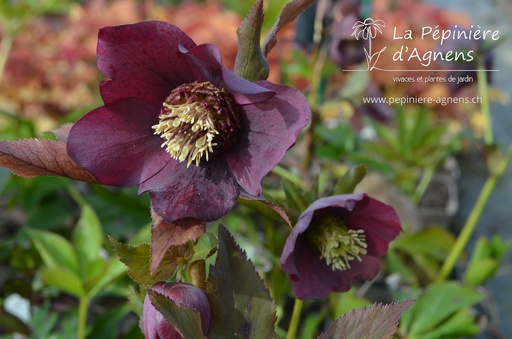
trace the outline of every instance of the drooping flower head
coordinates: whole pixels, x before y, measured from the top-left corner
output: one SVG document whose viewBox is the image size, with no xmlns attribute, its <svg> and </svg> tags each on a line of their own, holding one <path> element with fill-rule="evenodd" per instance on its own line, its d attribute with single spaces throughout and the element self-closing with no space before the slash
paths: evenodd
<svg viewBox="0 0 512 339">
<path fill-rule="evenodd" d="M 204 292 L 196 286 L 189 284 L 177 282 L 159 282 L 152 286 L 151 290 L 160 294 L 175 302 L 178 307 L 182 305 L 193 309 L 199 313 L 201 321 L 201 328 L 205 336 L 207 335 L 209 328 L 211 313 L 209 302 Z M 144 335 L 146 339 L 181 339 L 182 335 L 175 329 L 153 305 L 147 294 L 144 300 L 142 322 Z"/>
<path fill-rule="evenodd" d="M 297 297 L 303 299 L 314 299 L 324 297 L 333 291 L 342 292 L 349 290 L 354 279 L 369 280 L 374 279 L 380 269 L 380 257 L 386 253 L 389 244 L 402 230 L 398 216 L 393 208 L 365 194 L 347 194 L 322 198 L 314 202 L 302 213 L 287 240 L 281 258 L 282 269 L 288 273 L 294 290 Z"/>
<path fill-rule="evenodd" d="M 233 207 L 241 191 L 255 197 L 262 193 L 261 180 L 282 158 L 287 150 L 294 144 L 299 133 L 309 120 L 310 110 L 306 100 L 301 93 L 287 86 L 274 84 L 263 80 L 252 83 L 237 76 L 222 65 L 218 49 L 211 44 L 197 45 L 179 28 L 165 22 L 149 21 L 131 25 L 104 28 L 99 31 L 98 54 L 98 67 L 108 80 L 102 82 L 100 88 L 104 105 L 88 113 L 73 125 L 67 143 L 67 151 L 71 158 L 88 171 L 102 184 L 126 187 L 138 185 L 139 193 L 149 192 L 154 211 L 169 221 L 189 217 L 207 221 L 218 219 Z"/>
</svg>

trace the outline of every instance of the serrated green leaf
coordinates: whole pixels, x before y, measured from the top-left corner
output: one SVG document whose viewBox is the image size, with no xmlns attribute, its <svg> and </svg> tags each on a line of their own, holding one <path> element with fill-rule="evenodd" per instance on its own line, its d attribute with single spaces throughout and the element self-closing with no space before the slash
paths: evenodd
<svg viewBox="0 0 512 339">
<path fill-rule="evenodd" d="M 79 268 L 76 254 L 70 243 L 63 237 L 57 234 L 45 231 L 30 229 L 26 229 L 26 231 L 34 243 L 43 260 L 43 261 L 48 268 L 66 268 L 75 273 L 79 274 Z"/>
<path fill-rule="evenodd" d="M 128 275 L 136 282 L 143 285 L 152 285 L 157 282 L 161 281 L 165 281 L 171 278 L 175 273 L 178 267 L 178 261 L 169 253 L 165 254 L 160 264 L 153 274 L 150 273 L 150 263 L 151 249 L 149 245 L 144 244 L 134 247 L 130 245 L 121 243 L 110 236 L 110 241 L 113 251 L 118 255 L 120 259 L 128 268 Z"/>
<path fill-rule="evenodd" d="M 99 258 L 101 249 L 103 244 L 103 233 L 99 219 L 93 209 L 88 204 L 83 204 L 80 218 L 78 221 L 73 234 L 73 242 L 77 256 L 78 261 L 80 268 L 80 273 L 83 280 L 90 278 L 87 273 L 91 271 L 90 265 Z"/>
<path fill-rule="evenodd" d="M 213 339 L 222 338 L 276 338 L 274 327 L 276 316 L 275 306 L 266 287 L 252 264 L 247 258 L 244 252 L 238 247 L 233 238 L 224 226 L 219 225 L 219 247 L 215 266 L 211 267 L 205 291 L 210 303 L 212 317 L 208 337 Z"/>
<path fill-rule="evenodd" d="M 238 41 L 238 48 L 234 68 L 235 74 L 250 81 L 264 80 L 267 79 L 270 71 L 269 64 L 262 52 L 260 45 L 261 35 L 261 29 L 263 22 L 263 0 L 258 0 L 254 6 L 253 6 L 237 31 Z"/>
<path fill-rule="evenodd" d="M 348 194 L 352 193 L 357 185 L 363 180 L 366 175 L 366 165 L 362 164 L 351 168 L 336 182 L 333 194 L 335 195 Z"/>
<path fill-rule="evenodd" d="M 193 309 L 182 305 L 178 306 L 175 302 L 156 292 L 151 290 L 148 290 L 149 297 L 153 305 L 165 318 L 173 327 L 181 333 L 184 338 L 205 338 L 202 331 L 201 325 L 201 321 L 199 313 Z"/>
<path fill-rule="evenodd" d="M 78 297 L 82 297 L 85 296 L 85 291 L 81 280 L 77 273 L 72 271 L 65 267 L 55 267 L 49 268 L 43 270 L 41 274 L 43 280 L 47 285 L 56 287 L 60 290 Z"/>
<path fill-rule="evenodd" d="M 285 212 L 281 207 L 274 203 L 267 201 L 263 200 L 240 198 L 238 198 L 238 203 L 239 203 L 261 214 L 274 220 L 287 225 L 291 228 L 292 227 L 292 223 L 289 216 L 286 212 L 292 212 L 290 211 Z M 298 215 L 294 216 L 298 218 Z"/>
<path fill-rule="evenodd" d="M 414 306 L 410 311 L 413 312 L 407 331 L 409 335 L 418 335 L 429 332 L 437 327 L 456 312 L 462 309 L 479 302 L 483 296 L 472 287 L 461 285 L 455 282 L 445 282 L 437 284 L 430 285 L 422 296 L 418 300 Z"/>
<path fill-rule="evenodd" d="M 323 333 L 316 339 L 332 339 L 336 338 L 353 339 L 376 339 L 391 338 L 396 330 L 400 316 L 404 311 L 414 303 L 413 299 L 407 301 L 392 303 L 387 305 L 379 304 L 374 304 L 370 306 L 348 312 L 333 322 L 334 323 Z"/>
<path fill-rule="evenodd" d="M 193 263 L 193 262 L 201 260 L 205 260 L 215 253 L 217 246 L 217 240 L 215 236 L 211 233 L 207 232 L 199 237 L 195 243 L 193 247 L 193 256 L 188 261 L 189 264 Z"/>
</svg>

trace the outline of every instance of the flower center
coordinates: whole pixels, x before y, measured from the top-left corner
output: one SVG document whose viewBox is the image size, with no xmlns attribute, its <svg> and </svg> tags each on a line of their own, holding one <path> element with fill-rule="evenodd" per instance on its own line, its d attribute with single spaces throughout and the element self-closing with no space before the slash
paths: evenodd
<svg viewBox="0 0 512 339">
<path fill-rule="evenodd" d="M 340 217 L 333 215 L 327 215 L 314 222 L 307 233 L 308 240 L 317 247 L 321 254 L 321 258 L 325 259 L 328 265 L 330 265 L 333 271 L 338 270 L 343 271 L 351 269 L 350 262 L 355 259 L 362 261 L 361 256 L 367 253 L 366 235 L 362 229 L 357 230 L 349 229 Z"/>
<path fill-rule="evenodd" d="M 223 153 L 236 141 L 237 133 L 240 128 L 238 108 L 229 94 L 223 89 L 219 89 L 210 82 L 194 83 L 181 85 L 174 89 L 163 104 L 159 117 L 159 124 L 152 126 L 155 131 L 164 141 L 162 145 L 172 158 L 182 162 L 187 160 L 187 168 L 193 161 L 197 167 L 203 159 L 207 161 L 217 157 Z"/>
</svg>

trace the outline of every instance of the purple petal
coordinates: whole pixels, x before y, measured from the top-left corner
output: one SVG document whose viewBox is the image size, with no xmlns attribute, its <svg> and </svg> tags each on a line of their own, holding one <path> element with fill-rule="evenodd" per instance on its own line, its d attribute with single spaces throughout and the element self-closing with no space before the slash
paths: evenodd
<svg viewBox="0 0 512 339">
<path fill-rule="evenodd" d="M 282 265 L 283 270 L 288 273 L 296 296 L 301 299 L 319 299 L 325 297 L 332 291 L 341 292 L 349 290 L 356 279 L 367 280 L 372 280 L 378 273 L 380 269 L 380 260 L 378 257 L 366 256 L 362 256 L 362 262 L 355 260 L 350 262 L 351 268 L 344 271 L 333 271 L 331 267 L 327 265 L 326 261 L 320 258 L 320 253 L 311 247 L 305 238 L 299 237 L 292 255 Z"/>
<path fill-rule="evenodd" d="M 267 100 L 271 98 L 275 95 L 275 92 L 257 84 L 246 80 L 236 75 L 231 71 L 224 67 L 223 70 L 223 78 L 225 82 L 225 85 L 229 91 L 233 96 L 235 100 L 239 105 L 243 105 L 252 104 L 260 102 Z"/>
<path fill-rule="evenodd" d="M 205 221 L 212 221 L 218 219 L 224 215 L 235 205 L 239 192 L 237 184 L 224 160 L 222 158 L 213 160 L 197 166 L 192 163 L 188 169 L 185 162 L 180 163 L 172 158 L 164 169 L 143 183 L 139 187 L 139 193 L 149 191 L 153 208 L 157 214 L 169 221 L 190 217 Z"/>
<path fill-rule="evenodd" d="M 269 100 L 252 105 L 244 106 L 241 116 L 242 126 L 241 137 L 231 150 L 226 155 L 227 162 L 240 186 L 248 193 L 254 196 L 260 195 L 262 191 L 261 180 L 284 156 L 286 152 L 295 142 L 300 131 L 307 125 L 310 115 L 310 108 L 304 96 L 299 92 L 287 86 L 273 84 L 266 81 L 259 81 L 258 84 L 275 92 L 275 96 Z"/>
<path fill-rule="evenodd" d="M 364 229 L 366 236 L 368 255 L 381 256 L 387 252 L 389 243 L 397 237 L 402 230 L 399 218 L 395 211 L 392 207 L 365 195 L 365 199 L 360 203 L 349 213 L 344 214 L 343 218 L 348 227 L 355 229 Z"/>
<path fill-rule="evenodd" d="M 134 98 L 120 101 L 110 105 L 100 107 L 88 113 L 75 123 L 71 129 L 67 143 L 67 151 L 71 158 L 92 174 L 103 184 L 127 187 L 136 185 L 142 181 L 153 175 L 164 167 L 169 158 L 167 153 L 160 147 L 161 139 L 153 134 L 152 125 L 158 123 L 159 108 L 140 100 Z"/>
<path fill-rule="evenodd" d="M 102 28 L 99 33 L 97 56 L 98 66 L 103 75 L 112 80 L 104 81 L 101 85 L 101 94 L 105 103 L 111 103 L 127 97 L 136 97 L 159 106 L 174 88 L 184 83 L 189 83 L 195 80 L 193 76 L 186 67 L 183 67 L 183 55 L 177 47 L 181 45 L 188 49 L 194 48 L 195 44 L 185 33 L 175 26 L 164 22 L 148 21 L 137 24 Z"/>
</svg>

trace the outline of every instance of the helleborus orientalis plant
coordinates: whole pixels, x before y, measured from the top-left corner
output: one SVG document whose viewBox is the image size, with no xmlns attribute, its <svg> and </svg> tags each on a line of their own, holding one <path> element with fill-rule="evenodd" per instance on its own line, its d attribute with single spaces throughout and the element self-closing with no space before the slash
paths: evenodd
<svg viewBox="0 0 512 339">
<path fill-rule="evenodd" d="M 95 184 L 122 187 L 137 187 L 139 194 L 150 193 L 151 243 L 132 246 L 110 237 L 111 248 L 126 266 L 128 276 L 139 285 L 142 332 L 148 338 L 277 337 L 276 326 L 278 308 L 267 285 L 224 222 L 237 202 L 272 219 L 276 227 L 284 227 L 289 236 L 282 248 L 282 276 L 289 276 L 296 300 L 287 336 L 291 339 L 296 333 L 303 300 L 325 298 L 332 292 L 347 292 L 357 281 L 374 279 L 380 270 L 380 258 L 403 229 L 394 208 L 364 194 L 353 194 L 353 189 L 364 176 L 364 169 L 360 167 L 337 180 L 332 191 L 313 189 L 306 195 L 291 182 L 283 181 L 285 199 L 274 199 L 264 195 L 262 181 L 281 161 L 310 121 L 311 109 L 306 97 L 294 88 L 268 81 L 269 70 L 268 55 L 277 43 L 279 32 L 315 1 L 292 0 L 283 8 L 269 32 L 262 40 L 263 4 L 260 0 L 252 8 L 238 29 L 238 52 L 233 71 L 223 66 L 218 48 L 211 44 L 198 45 L 178 27 L 162 21 L 149 21 L 100 29 L 98 36 L 97 64 L 104 78 L 99 87 L 103 105 L 87 113 L 77 121 L 52 131 L 58 140 L 27 139 L 0 142 L 0 164 L 22 177 L 60 176 Z M 335 320 L 319 338 L 343 337 L 350 338 L 372 337 L 390 338 L 396 330 L 399 317 L 413 302 L 409 300 L 352 311 Z M 87 306 L 94 295 L 83 292 L 78 337 L 85 338 Z M 53 268 L 51 245 L 38 247 L 49 269 Z M 43 236 L 33 233 L 34 241 L 40 245 Z M 63 290 L 78 292 L 54 281 Z M 55 246 L 69 246 L 55 240 Z"/>
</svg>

